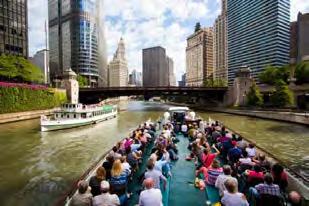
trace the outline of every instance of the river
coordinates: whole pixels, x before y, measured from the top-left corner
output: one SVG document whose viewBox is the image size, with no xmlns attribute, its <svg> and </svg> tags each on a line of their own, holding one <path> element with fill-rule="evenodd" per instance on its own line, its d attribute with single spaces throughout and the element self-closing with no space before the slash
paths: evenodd
<svg viewBox="0 0 309 206">
<path fill-rule="evenodd" d="M 39 131 L 39 120 L 31 120 L 0 125 L 0 205 L 52 205 L 63 191 L 67 190 L 73 182 L 77 178 L 96 160 L 116 142 L 126 136 L 130 130 L 134 128 L 140 123 L 150 118 L 156 120 L 169 106 L 157 103 L 134 102 L 130 102 L 126 111 L 121 112 L 117 118 L 95 125 L 74 129 L 52 132 L 43 133 Z M 229 115 L 221 113 L 203 113 L 198 113 L 207 120 L 210 115 L 213 119 L 218 119 L 245 136 L 257 142 L 257 144 L 270 151 L 276 156 L 298 170 L 308 177 L 309 169 L 309 128 L 304 126 L 280 122 L 257 119 L 241 116 Z"/>
</svg>

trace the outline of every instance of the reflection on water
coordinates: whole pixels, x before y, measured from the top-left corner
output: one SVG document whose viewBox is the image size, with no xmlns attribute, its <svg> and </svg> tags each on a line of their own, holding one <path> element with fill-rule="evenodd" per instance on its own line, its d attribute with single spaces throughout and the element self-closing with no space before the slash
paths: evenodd
<svg viewBox="0 0 309 206">
<path fill-rule="evenodd" d="M 140 123 L 150 118 L 156 120 L 169 106 L 158 103 L 153 103 L 131 102 L 128 106 L 128 110 L 123 112 L 116 118 L 99 124 L 67 130 L 43 133 L 39 131 L 39 120 L 32 120 L 0 125 L 0 205 L 50 205 L 55 202 L 61 193 L 69 188 L 73 181 L 77 178 L 96 160 L 105 152 L 118 140 L 124 137 L 134 128 Z M 210 117 L 224 122 L 229 126 L 238 131 L 248 138 L 253 139 L 261 146 L 270 150 L 281 159 L 292 164 L 295 167 L 299 166 L 302 172 L 308 174 L 309 163 L 308 148 L 309 128 L 297 125 L 263 120 L 251 118 L 216 113 L 212 113 Z M 201 113 L 206 120 L 209 114 Z"/>
</svg>

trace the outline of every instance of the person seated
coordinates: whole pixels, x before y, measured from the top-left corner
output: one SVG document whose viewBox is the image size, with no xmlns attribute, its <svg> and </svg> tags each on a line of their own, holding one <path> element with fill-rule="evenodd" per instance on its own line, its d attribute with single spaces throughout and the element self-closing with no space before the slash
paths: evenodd
<svg viewBox="0 0 309 206">
<path fill-rule="evenodd" d="M 92 198 L 91 189 L 89 186 L 88 182 L 84 180 L 81 180 L 78 184 L 78 192 L 73 196 L 71 202 L 70 200 L 69 206 L 91 206 L 92 204 Z"/>
<path fill-rule="evenodd" d="M 258 156 L 253 158 L 252 160 L 253 162 L 261 167 L 263 171 L 265 171 L 269 172 L 271 167 L 271 163 L 267 160 L 265 155 L 260 153 Z"/>
<path fill-rule="evenodd" d="M 201 159 L 203 167 L 208 168 L 209 168 L 211 164 L 212 164 L 214 160 L 220 153 L 220 152 L 215 146 L 214 144 L 212 147 L 216 152 L 214 153 L 210 153 L 210 150 L 206 149 L 204 149 L 202 154 L 201 155 Z"/>
<path fill-rule="evenodd" d="M 162 173 L 158 170 L 154 169 L 155 165 L 154 166 L 154 161 L 151 159 L 149 159 L 147 163 L 147 170 L 144 175 L 145 179 L 150 178 L 154 181 L 154 188 L 159 189 L 160 189 L 160 181 L 163 181 L 163 186 L 165 190 L 167 180 Z"/>
<path fill-rule="evenodd" d="M 111 171 L 111 177 L 110 181 L 111 191 L 112 194 L 117 194 L 122 204 L 125 202 L 126 198 L 126 188 L 129 174 L 127 170 L 124 170 L 124 169 L 120 160 L 115 160 Z"/>
<path fill-rule="evenodd" d="M 295 191 L 291 191 L 288 195 L 288 202 L 289 202 L 291 206 L 301 206 L 302 204 L 302 198 L 299 193 Z"/>
<path fill-rule="evenodd" d="M 245 170 L 250 169 L 251 169 L 254 164 L 251 159 L 252 158 L 248 157 L 248 155 L 247 151 L 243 151 L 242 158 L 239 158 L 238 165 L 239 165 L 238 169 L 239 173 L 243 173 Z"/>
<path fill-rule="evenodd" d="M 284 168 L 279 164 L 277 163 L 272 166 L 271 173 L 274 179 L 274 184 L 280 185 L 279 186 L 281 191 L 284 192 L 285 192 L 288 185 L 288 179 L 287 174 L 284 170 Z"/>
<path fill-rule="evenodd" d="M 102 167 L 98 167 L 96 171 L 96 175 L 91 177 L 89 181 L 89 185 L 91 188 L 91 192 L 93 196 L 94 197 L 101 194 L 101 186 L 100 188 L 101 181 L 105 180 L 106 176 L 106 172 L 104 168 Z"/>
<path fill-rule="evenodd" d="M 222 167 L 220 167 L 218 160 L 215 159 L 212 163 L 212 164 L 209 168 L 203 167 L 196 171 L 196 176 L 199 176 L 200 173 L 203 173 L 204 178 L 207 185 L 214 186 L 215 186 L 216 181 L 219 175 L 223 173 L 223 171 Z"/>
<path fill-rule="evenodd" d="M 143 183 L 143 185 L 145 188 L 146 189 L 142 191 L 139 198 L 139 206 L 163 206 L 162 199 L 162 195 L 160 189 L 154 188 L 155 183 L 153 179 L 151 178 L 146 178 Z"/>
<path fill-rule="evenodd" d="M 125 170 L 127 170 L 129 175 L 131 174 L 131 167 L 129 163 L 127 161 L 127 157 L 126 156 L 122 156 L 120 160 L 121 160 L 122 166 L 124 169 Z"/>
<path fill-rule="evenodd" d="M 255 202 L 260 199 L 261 195 L 266 195 L 276 197 L 278 198 L 281 197 L 280 189 L 278 185 L 277 184 L 273 184 L 274 179 L 270 173 L 266 173 L 264 177 L 264 183 L 259 184 L 254 187 L 250 187 L 249 190 L 250 197 L 252 202 Z"/>
<path fill-rule="evenodd" d="M 126 148 L 126 152 L 127 160 L 133 171 L 136 171 L 138 167 L 139 160 L 141 159 L 141 153 L 139 152 L 135 152 L 131 151 L 131 147 L 127 147 L 129 148 Z"/>
<path fill-rule="evenodd" d="M 254 165 L 253 168 L 253 170 L 246 170 L 245 173 L 247 177 L 247 183 L 249 187 L 253 187 L 258 184 L 263 182 L 264 180 L 264 175 L 262 171 L 260 166 L 258 165 Z"/>
<path fill-rule="evenodd" d="M 120 201 L 117 195 L 115 194 L 110 194 L 110 185 L 108 181 L 103 180 L 100 185 L 101 193 L 100 195 L 96 196 L 92 199 L 92 206 L 118 206 L 120 205 Z"/>
<path fill-rule="evenodd" d="M 237 179 L 231 176 L 232 170 L 230 166 L 231 165 L 224 165 L 223 168 L 223 174 L 220 174 L 217 179 L 215 183 L 215 187 L 218 188 L 220 197 L 222 197 L 224 193 L 225 190 L 226 192 L 226 188 L 224 184 L 227 179 L 231 179 L 235 181 L 238 188 L 238 183 Z"/>
<path fill-rule="evenodd" d="M 230 148 L 227 155 L 228 156 L 228 160 L 233 164 L 237 162 L 241 156 L 242 155 L 242 151 L 241 149 L 237 147 L 237 143 L 234 141 L 232 141 L 233 148 L 232 146 L 231 150 Z"/>
<path fill-rule="evenodd" d="M 223 196 L 221 200 L 221 203 L 225 206 L 249 206 L 249 205 L 244 194 L 238 192 L 237 186 L 237 182 L 236 182 L 232 179 L 228 178 L 225 182 L 224 184 L 226 189 L 226 191 L 224 191 Z"/>
<path fill-rule="evenodd" d="M 249 143 L 248 147 L 244 150 L 247 151 L 249 157 L 252 158 L 256 156 L 256 151 L 255 144 L 253 143 Z"/>
<path fill-rule="evenodd" d="M 119 153 L 118 152 L 118 147 L 117 146 L 113 146 L 112 150 L 110 151 L 109 155 L 113 156 L 114 160 L 119 159 L 121 158 L 121 154 Z"/>
<path fill-rule="evenodd" d="M 242 136 L 239 136 L 237 140 L 237 147 L 241 149 L 242 151 L 246 150 L 244 149 L 247 148 L 248 145 L 246 141 L 243 140 Z"/>
<path fill-rule="evenodd" d="M 109 154 L 106 158 L 107 159 L 103 162 L 102 167 L 105 169 L 106 173 L 106 180 L 109 180 L 111 177 L 111 170 L 114 162 L 114 158 L 113 155 Z"/>
</svg>

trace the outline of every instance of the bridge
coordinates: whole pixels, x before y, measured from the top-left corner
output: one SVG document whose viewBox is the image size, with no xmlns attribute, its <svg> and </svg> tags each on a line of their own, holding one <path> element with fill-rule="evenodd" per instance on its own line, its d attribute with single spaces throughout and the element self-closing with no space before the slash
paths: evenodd
<svg viewBox="0 0 309 206">
<path fill-rule="evenodd" d="M 80 102 L 89 104 L 90 103 L 96 103 L 103 100 L 107 98 L 123 96 L 143 96 L 147 100 L 152 97 L 157 96 L 187 96 L 206 99 L 211 99 L 211 100 L 223 102 L 224 96 L 228 89 L 227 87 L 103 87 L 99 88 L 80 88 L 79 94 Z"/>
</svg>

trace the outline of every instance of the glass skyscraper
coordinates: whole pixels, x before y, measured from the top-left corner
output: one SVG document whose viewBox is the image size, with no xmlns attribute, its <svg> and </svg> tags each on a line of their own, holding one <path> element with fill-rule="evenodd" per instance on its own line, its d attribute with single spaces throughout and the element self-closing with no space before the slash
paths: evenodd
<svg viewBox="0 0 309 206">
<path fill-rule="evenodd" d="M 72 68 L 77 73 L 87 78 L 91 87 L 103 86 L 107 86 L 107 63 L 104 29 L 101 12 L 102 9 L 101 0 L 48 0 L 49 16 L 49 34 L 50 56 L 50 71 L 51 79 L 61 79 L 62 73 L 65 69 Z"/>
<path fill-rule="evenodd" d="M 251 69 L 253 78 L 257 78 L 258 74 L 268 65 L 281 66 L 289 63 L 289 59 L 290 19 L 290 0 L 228 0 L 227 7 L 228 37 L 228 78 L 230 86 L 233 83 L 236 72 L 243 66 L 249 66 Z"/>
<path fill-rule="evenodd" d="M 28 57 L 28 33 L 27 10 L 27 0 L 1 0 L 0 3 L 0 54 L 8 54 L 22 56 L 26 58 Z"/>
</svg>

